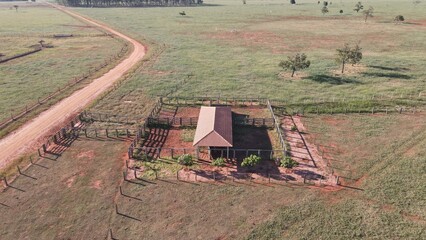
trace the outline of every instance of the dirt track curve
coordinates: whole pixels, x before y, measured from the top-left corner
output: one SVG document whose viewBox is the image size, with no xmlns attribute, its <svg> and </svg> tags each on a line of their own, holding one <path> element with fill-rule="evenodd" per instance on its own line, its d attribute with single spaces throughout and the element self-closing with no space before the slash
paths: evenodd
<svg viewBox="0 0 426 240">
<path fill-rule="evenodd" d="M 104 24 L 98 23 L 88 18 L 81 16 L 62 7 L 51 5 L 72 16 L 99 27 L 129 42 L 133 45 L 133 51 L 128 58 L 124 60 L 104 75 L 96 79 L 86 87 L 75 92 L 70 96 L 62 100 L 27 123 L 17 130 L 0 140 L 0 168 L 4 168 L 7 164 L 33 148 L 35 144 L 47 135 L 51 129 L 58 128 L 63 125 L 68 118 L 82 110 L 86 106 L 96 99 L 99 95 L 105 91 L 110 87 L 130 69 L 144 57 L 146 51 L 144 46 L 136 40 L 118 32 L 109 27 Z"/>
</svg>

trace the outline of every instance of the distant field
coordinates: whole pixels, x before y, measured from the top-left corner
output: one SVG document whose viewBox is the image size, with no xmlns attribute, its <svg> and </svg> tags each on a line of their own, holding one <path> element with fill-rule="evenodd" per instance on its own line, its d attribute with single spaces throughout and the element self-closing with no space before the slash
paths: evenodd
<svg viewBox="0 0 426 240">
<path fill-rule="evenodd" d="M 12 112 L 16 114 L 28 105 L 34 104 L 38 98 L 42 98 L 62 87 L 74 78 L 82 75 L 119 52 L 122 46 L 120 42 L 109 37 L 101 36 L 102 32 L 84 24 L 55 9 L 37 4 L 19 3 L 18 12 L 9 9 L 10 3 L 0 3 L 0 12 L 2 18 L 0 25 L 0 53 L 8 57 L 31 50 L 33 45 L 39 45 L 39 40 L 44 40 L 46 44 L 51 44 L 55 48 L 47 48 L 40 52 L 25 57 L 0 64 L 0 117 L 0 121 L 10 117 Z M 55 34 L 73 34 L 77 37 L 58 39 L 51 37 Z"/>
<path fill-rule="evenodd" d="M 114 141 L 107 138 L 80 138 L 55 161 L 46 158 L 37 163 L 49 169 L 34 165 L 24 172 L 38 180 L 20 176 L 7 191 L 0 194 L 0 220 L 3 224 L 0 233 L 5 239 L 28 238 L 76 238 L 105 239 L 110 228 L 116 239 L 346 239 L 426 239 L 425 182 L 426 131 L 425 112 L 396 114 L 394 110 L 392 114 L 308 115 L 301 118 L 307 130 L 303 134 L 308 141 L 320 146 L 344 186 L 322 188 L 284 184 L 266 185 L 252 182 L 200 183 L 178 182 L 174 180 L 122 182 L 128 143 Z M 150 52 L 140 68 L 117 89 L 93 104 L 93 110 L 114 114 L 143 116 L 149 112 L 156 95 L 167 93 L 177 85 L 179 95 L 264 95 L 265 97 L 298 101 L 308 98 L 339 97 L 370 97 L 377 94 L 418 94 L 425 91 L 426 61 L 424 57 L 426 33 L 426 2 L 415 6 L 409 1 L 363 1 L 366 7 L 373 5 L 376 11 L 375 17 L 364 23 L 362 16 L 351 11 L 356 1 L 333 1 L 329 14 L 322 16 L 317 1 L 297 1 L 300 5 L 292 6 L 286 1 L 248 1 L 244 6 L 240 0 L 222 1 L 206 1 L 206 6 L 186 8 L 91 9 L 78 8 L 74 10 L 109 24 L 147 44 Z M 364 59 L 361 66 L 342 76 L 337 73 L 339 66 L 333 60 L 334 50 L 347 41 L 354 43 L 360 41 L 364 51 Z M 297 51 L 304 51 L 312 61 L 311 68 L 291 79 L 282 74 L 278 66 L 278 61 Z M 394 24 L 391 19 L 401 13 L 407 20 L 406 24 Z M 116 127 L 114 123 L 94 123 L 92 127 Z M 125 196 L 118 195 L 118 187 L 121 183 Z M 128 216 L 117 215 L 113 206 L 116 202 L 120 213 Z M 177 14 L 184 9 L 188 16 Z M 337 12 L 341 9 L 345 10 L 342 16 Z"/>
<path fill-rule="evenodd" d="M 206 6 L 186 8 L 144 8 L 126 9 L 126 15 L 122 14 L 123 9 L 89 9 L 75 8 L 76 11 L 101 20 L 145 42 L 154 53 L 156 49 L 165 49 L 161 56 L 153 58 L 118 91 L 107 98 L 107 102 L 114 105 L 114 109 L 132 111 L 136 110 L 119 99 L 133 100 L 142 94 L 156 95 L 167 93 L 172 86 L 179 85 L 178 95 L 251 95 L 296 101 L 308 98 L 333 97 L 364 97 L 382 94 L 410 94 L 417 96 L 421 91 L 425 95 L 426 60 L 422 54 L 426 49 L 423 39 L 426 39 L 426 19 L 423 14 L 426 10 L 426 4 L 422 3 L 415 6 L 410 2 L 392 1 L 363 1 L 365 8 L 371 5 L 375 10 L 374 17 L 364 23 L 362 13 L 358 14 L 352 10 L 357 1 L 334 1 L 329 7 L 330 13 L 323 16 L 317 1 L 298 1 L 298 5 L 292 6 L 285 1 L 249 1 L 244 5 L 238 0 L 233 1 L 205 1 Z M 341 47 L 345 42 L 354 43 L 360 42 L 364 55 L 361 66 L 350 70 L 343 77 L 338 74 L 340 67 L 334 60 L 335 49 Z M 296 77 L 291 79 L 277 66 L 280 60 L 296 52 L 305 52 L 312 63 L 308 70 L 296 73 Z M 395 24 L 392 18 L 401 13 L 407 21 L 403 24 Z M 102 104 L 97 109 L 111 111 Z M 188 16 L 181 16 L 177 13 L 184 10 Z M 187 79 L 186 83 L 181 86 L 180 81 Z M 338 13 L 340 9 L 344 10 L 343 14 Z"/>
</svg>

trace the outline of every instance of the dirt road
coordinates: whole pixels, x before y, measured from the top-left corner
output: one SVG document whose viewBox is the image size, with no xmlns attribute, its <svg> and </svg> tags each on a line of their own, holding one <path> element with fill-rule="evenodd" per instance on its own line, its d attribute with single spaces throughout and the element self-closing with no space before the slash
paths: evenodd
<svg viewBox="0 0 426 240">
<path fill-rule="evenodd" d="M 33 149 L 34 145 L 47 135 L 51 129 L 57 128 L 65 124 L 66 119 L 82 110 L 86 106 L 96 99 L 102 93 L 112 86 L 116 80 L 123 76 L 126 72 L 138 63 L 145 56 L 145 47 L 137 41 L 112 29 L 104 24 L 98 23 L 88 18 L 81 16 L 62 7 L 54 6 L 60 10 L 72 16 L 83 20 L 89 23 L 97 26 L 129 42 L 133 45 L 133 51 L 130 56 L 118 64 L 118 65 L 102 76 L 96 79 L 90 84 L 84 88 L 75 92 L 70 96 L 56 104 L 33 119 L 17 130 L 0 140 L 0 168 L 4 168 L 9 163 L 23 154 Z"/>
</svg>

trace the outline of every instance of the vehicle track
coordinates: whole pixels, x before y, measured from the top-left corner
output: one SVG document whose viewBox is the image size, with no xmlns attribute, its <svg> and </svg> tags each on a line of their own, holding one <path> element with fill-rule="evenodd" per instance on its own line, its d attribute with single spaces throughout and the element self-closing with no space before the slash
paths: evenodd
<svg viewBox="0 0 426 240">
<path fill-rule="evenodd" d="M 46 137 L 52 129 L 59 128 L 65 124 L 67 119 L 76 114 L 91 103 L 104 92 L 109 88 L 129 70 L 133 67 L 145 56 L 146 48 L 140 42 L 117 31 L 104 24 L 80 15 L 60 6 L 49 4 L 49 5 L 74 17 L 103 29 L 131 43 L 133 47 L 133 52 L 116 66 L 102 76 L 96 79 L 86 87 L 75 92 L 70 96 L 57 103 L 53 106 L 25 124 L 21 127 L 0 140 L 0 169 L 4 168 L 11 162 L 26 153 L 33 150 L 36 144 Z"/>
</svg>

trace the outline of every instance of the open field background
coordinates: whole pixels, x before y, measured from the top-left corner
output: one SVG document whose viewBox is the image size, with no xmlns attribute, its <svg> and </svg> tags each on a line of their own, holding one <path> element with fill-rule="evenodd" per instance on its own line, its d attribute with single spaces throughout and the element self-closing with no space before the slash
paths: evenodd
<svg viewBox="0 0 426 240">
<path fill-rule="evenodd" d="M 230 184 L 198 184 L 170 181 L 123 183 L 123 190 L 129 197 L 117 195 L 127 144 L 102 138 L 94 139 L 79 139 L 55 161 L 44 159 L 38 163 L 50 169 L 34 166 L 24 172 L 38 180 L 20 176 L 7 191 L 0 194 L 0 220 L 3 224 L 0 233 L 5 239 L 28 238 L 70 238 L 89 237 L 95 239 L 104 239 L 109 228 L 117 239 L 284 239 L 426 239 L 425 184 L 426 127 L 424 113 L 406 115 L 338 115 L 310 116 L 302 118 L 307 129 L 304 135 L 316 144 L 324 147 L 326 155 L 342 178 L 342 188 L 307 188 L 288 185 Z M 187 96 L 213 94 L 264 95 L 268 97 L 295 101 L 311 98 L 348 96 L 365 97 L 376 94 L 409 93 L 417 95 L 425 89 L 424 50 L 425 29 L 424 2 L 415 7 L 410 2 L 383 1 L 364 1 L 364 6 L 374 5 L 377 16 L 364 24 L 362 17 L 351 11 L 356 1 L 335 1 L 329 8 L 331 13 L 323 17 L 316 1 L 298 1 L 301 5 L 294 6 L 276 1 L 248 1 L 248 5 L 242 5 L 241 1 L 206 1 L 211 6 L 188 8 L 113 9 L 73 9 L 102 21 L 149 44 L 150 54 L 140 69 L 119 88 L 92 105 L 94 110 L 112 113 L 144 115 L 148 111 L 153 95 L 166 93 L 179 84 L 178 94 Z M 365 51 L 363 65 L 354 73 L 349 73 L 342 77 L 333 72 L 340 68 L 333 60 L 334 51 L 346 41 L 355 42 L 359 40 Z M 298 51 L 306 52 L 314 64 L 297 78 L 280 77 L 278 63 L 286 55 Z M 392 18 L 401 13 L 411 24 L 394 25 Z M 118 203 L 119 211 L 127 216 L 115 214 L 114 203 Z M 178 11 L 187 11 L 187 17 L 178 16 Z M 344 16 L 337 15 L 339 9 L 344 9 Z"/>
<path fill-rule="evenodd" d="M 19 3 L 18 12 L 9 9 L 14 3 L 0 3 L 0 11 L 2 18 L 0 25 L 0 52 L 7 57 L 26 52 L 32 49 L 31 46 L 38 45 L 40 40 L 44 40 L 46 44 L 51 44 L 55 48 L 47 48 L 34 54 L 0 64 L 0 121 L 10 118 L 11 113 L 16 114 L 24 108 L 37 102 L 37 99 L 42 98 L 62 88 L 69 82 L 96 67 L 118 53 L 122 47 L 122 43 L 108 36 L 102 36 L 103 33 L 94 28 L 74 19 L 63 13 L 50 7 L 43 6 L 39 4 Z M 73 38 L 52 38 L 56 34 L 75 34 Z"/>
<path fill-rule="evenodd" d="M 104 239 L 109 229 L 113 231 L 114 237 L 121 239 L 150 239 L 154 238 L 171 239 L 277 239 L 288 238 L 293 239 L 322 238 L 344 239 L 355 238 L 424 239 L 426 226 L 425 197 L 423 189 L 425 164 L 424 160 L 426 145 L 424 116 L 400 115 L 388 116 L 336 115 L 332 116 L 310 116 L 302 118 L 307 128 L 304 135 L 317 144 L 330 147 L 354 149 L 361 154 L 348 157 L 338 151 L 326 153 L 337 162 L 349 162 L 357 175 L 343 180 L 341 188 L 319 188 L 288 184 L 264 184 L 244 182 L 206 183 L 178 182 L 172 178 L 159 181 L 135 180 L 124 182 L 121 175 L 126 157 L 126 150 L 128 143 L 105 137 L 91 138 L 80 137 L 58 157 L 49 154 L 25 171 L 0 197 L 2 227 L 0 231 L 4 239 L 24 238 L 29 236 L 33 238 L 70 238 L 89 237 L 93 239 Z M 366 140 L 366 149 L 360 148 L 359 137 L 371 136 L 373 141 Z M 404 134 L 397 134 L 395 123 L 405 123 L 408 127 L 400 127 Z M 121 184 L 124 195 L 120 195 L 118 189 Z M 169 164 L 165 164 L 164 169 L 174 168 Z M 114 211 L 117 203 L 119 214 Z M 363 154 L 370 150 L 372 154 Z"/>
<path fill-rule="evenodd" d="M 187 8 L 85 9 L 77 8 L 76 11 L 106 22 L 148 44 L 152 54 L 159 50 L 164 51 L 160 56 L 146 60 L 151 63 L 145 67 L 117 92 L 106 98 L 107 102 L 117 107 L 111 109 L 102 103 L 97 108 L 101 110 L 134 111 L 134 107 L 119 100 L 137 100 L 142 94 L 155 95 L 164 94 L 177 84 L 179 88 L 177 95 L 250 95 L 295 101 L 306 99 L 328 97 L 370 97 L 374 95 L 410 94 L 416 96 L 426 88 L 423 51 L 426 47 L 423 41 L 426 37 L 426 20 L 422 13 L 426 11 L 426 4 L 422 3 L 415 6 L 409 1 L 362 1 L 365 7 L 372 5 L 375 9 L 375 17 L 364 23 L 362 14 L 352 11 L 356 1 L 335 1 L 329 7 L 330 13 L 323 16 L 316 1 L 299 1 L 297 6 L 271 0 L 273 1 L 250 1 L 244 6 L 241 1 L 207 1 L 208 6 Z M 343 77 L 338 74 L 340 67 L 334 60 L 335 49 L 341 47 L 345 42 L 354 43 L 360 42 L 364 55 L 361 66 L 349 70 Z M 278 66 L 280 60 L 296 52 L 305 52 L 312 63 L 310 68 L 303 72 L 298 72 L 294 79 L 289 78 Z M 401 13 L 406 19 L 406 24 L 394 24 L 393 17 Z M 186 10 L 187 16 L 179 16 L 178 11 Z M 343 16 L 338 13 L 339 9 L 345 10 Z M 184 84 L 180 84 L 181 80 L 186 80 Z"/>
</svg>

